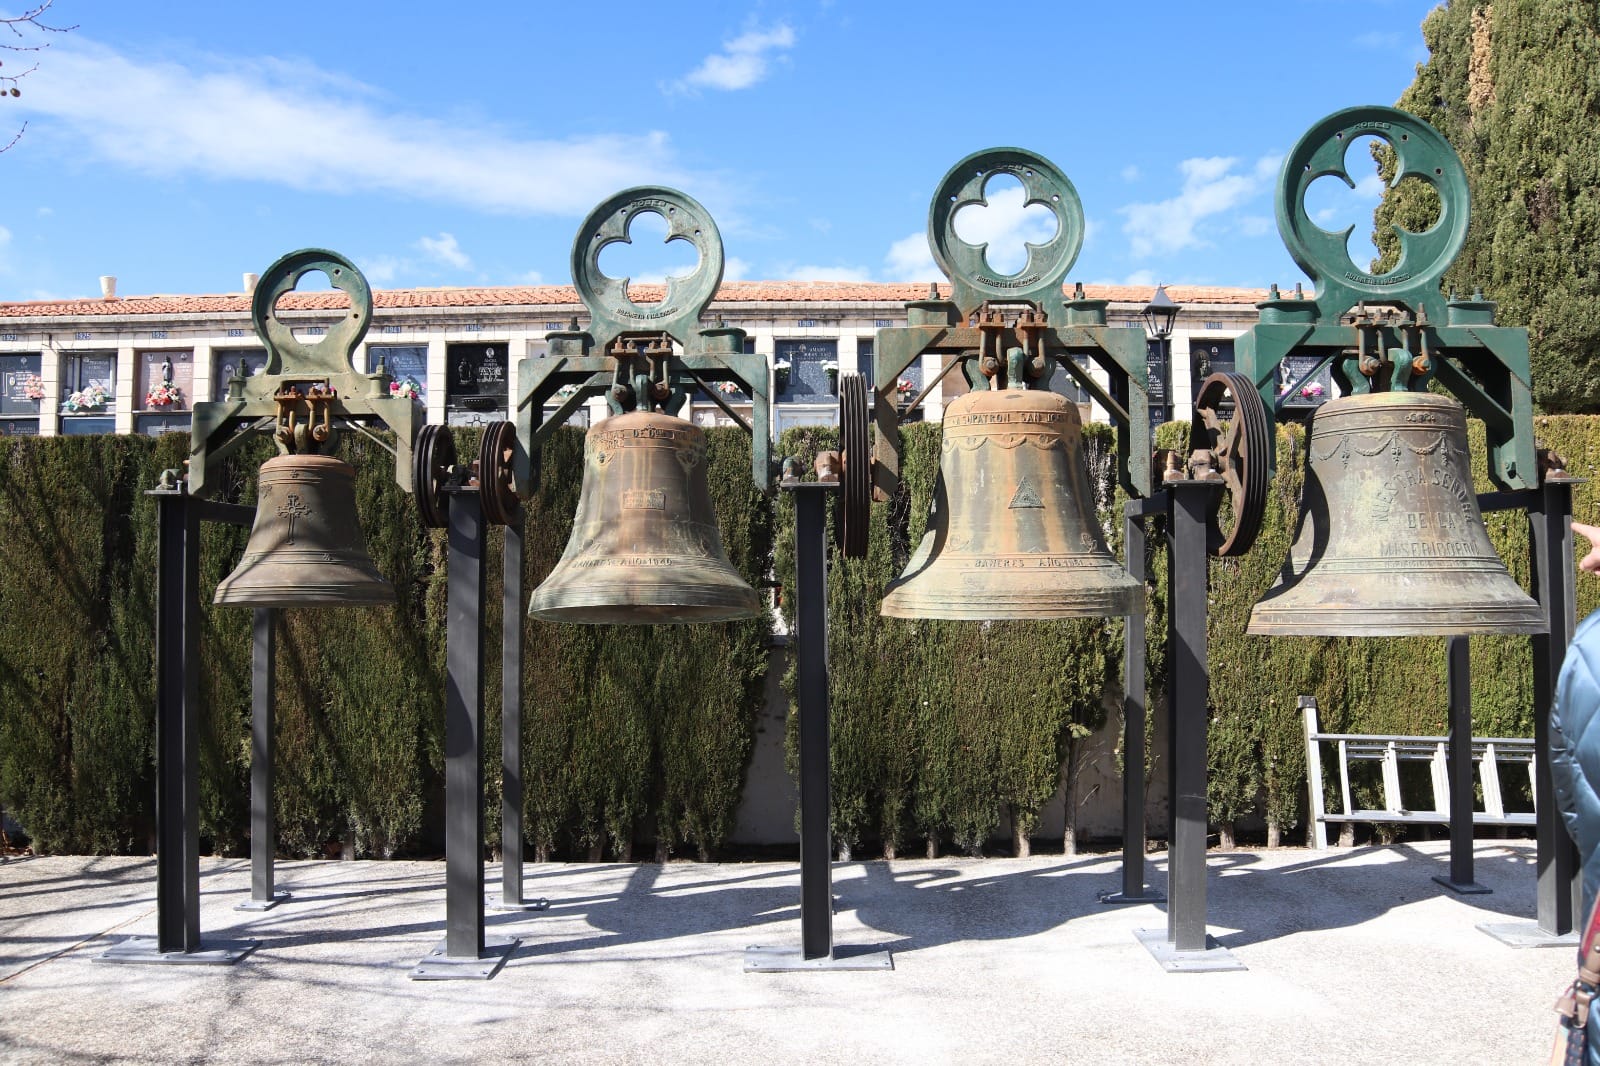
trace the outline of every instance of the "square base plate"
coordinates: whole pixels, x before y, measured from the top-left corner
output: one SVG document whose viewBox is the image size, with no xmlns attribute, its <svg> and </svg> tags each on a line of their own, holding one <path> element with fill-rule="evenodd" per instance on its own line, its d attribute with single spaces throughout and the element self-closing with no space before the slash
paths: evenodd
<svg viewBox="0 0 1600 1066">
<path fill-rule="evenodd" d="M 274 891 L 271 900 L 264 900 L 250 899 L 236 905 L 233 909 L 237 911 L 267 911 L 292 898 L 292 894 L 286 891 Z"/>
<path fill-rule="evenodd" d="M 261 942 L 253 940 L 208 941 L 198 950 L 191 952 L 174 951 L 162 952 L 158 950 L 158 938 L 138 936 L 127 938 L 111 946 L 104 952 L 93 957 L 93 961 L 111 963 L 194 965 L 230 965 L 239 961 L 255 950 Z"/>
<path fill-rule="evenodd" d="M 1097 893 L 1097 901 L 1102 904 L 1109 905 L 1129 905 L 1162 903 L 1166 901 L 1166 897 L 1158 891 L 1147 889 L 1139 895 L 1129 895 L 1120 891 L 1105 890 Z"/>
<path fill-rule="evenodd" d="M 1551 934 L 1542 930 L 1535 921 L 1514 921 L 1516 922 L 1480 923 L 1476 928 L 1513 948 L 1548 947 L 1577 948 L 1579 941 L 1578 933 L 1574 931 L 1558 935 Z"/>
<path fill-rule="evenodd" d="M 778 972 L 864 970 L 882 971 L 894 969 L 890 951 L 867 948 L 835 948 L 831 955 L 812 959 L 805 959 L 802 949 L 752 946 L 746 948 L 744 956 L 744 970 L 748 973 L 774 973 Z"/>
<path fill-rule="evenodd" d="M 1476 882 L 1455 882 L 1447 875 L 1433 875 L 1432 880 L 1455 893 L 1463 895 L 1486 894 L 1491 894 L 1492 890 Z"/>
<path fill-rule="evenodd" d="M 520 937 L 486 937 L 482 954 L 477 957 L 452 957 L 447 954 L 448 941 L 442 941 L 410 971 L 409 977 L 414 980 L 487 980 L 495 976 L 520 942 Z"/>
<path fill-rule="evenodd" d="M 1199 950 L 1177 950 L 1167 938 L 1167 929 L 1135 929 L 1135 936 L 1168 972 L 1205 972 L 1242 971 L 1248 969 L 1226 949 L 1220 946 L 1210 934 L 1206 936 L 1206 948 Z"/>
</svg>

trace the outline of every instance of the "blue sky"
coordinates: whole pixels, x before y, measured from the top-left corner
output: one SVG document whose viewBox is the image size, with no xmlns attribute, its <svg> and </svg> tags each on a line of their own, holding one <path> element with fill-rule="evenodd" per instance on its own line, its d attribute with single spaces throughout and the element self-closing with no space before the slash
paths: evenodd
<svg viewBox="0 0 1600 1066">
<path fill-rule="evenodd" d="M 5 133 L 27 121 L 26 134 L 0 161 L 0 300 L 98 296 L 97 276 L 116 274 L 121 294 L 230 292 L 285 251 L 316 244 L 349 255 L 378 287 L 569 283 L 569 246 L 585 213 L 611 193 L 638 183 L 676 186 L 705 204 L 723 232 L 728 279 L 926 281 L 938 276 L 925 247 L 928 203 L 945 171 L 970 152 L 997 145 L 1018 145 L 1049 158 L 1071 178 L 1084 205 L 1088 235 L 1070 279 L 1097 282 L 1289 285 L 1303 278 L 1282 247 L 1272 216 L 1279 159 L 1318 117 L 1348 105 L 1395 102 L 1426 56 L 1419 29 L 1428 0 L 1320 0 L 973 5 L 824 2 L 411 4 L 370 2 L 249 4 L 59 0 L 47 18 L 79 28 L 53 37 L 17 97 L 0 104 Z M 1054 220 L 998 188 L 983 219 L 957 221 L 964 238 L 990 239 L 1002 270 L 1025 238 L 1048 236 Z M 607 249 L 605 272 L 640 279 L 693 269 L 692 256 L 645 230 L 646 240 Z M 1371 180 L 1310 203 L 1331 228 L 1367 232 L 1378 187 Z M 8 73 L 29 57 L 0 54 Z"/>
</svg>

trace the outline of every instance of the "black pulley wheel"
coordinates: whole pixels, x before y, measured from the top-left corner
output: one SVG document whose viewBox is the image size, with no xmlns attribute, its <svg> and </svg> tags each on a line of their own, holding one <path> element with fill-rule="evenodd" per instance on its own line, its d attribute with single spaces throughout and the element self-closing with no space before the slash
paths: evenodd
<svg viewBox="0 0 1600 1066">
<path fill-rule="evenodd" d="M 510 421 L 492 422 L 485 430 L 479 452 L 478 473 L 480 501 L 484 515 L 491 523 L 504 526 L 516 524 L 520 515 L 520 508 L 515 486 L 513 468 L 516 440 L 515 426 Z"/>
<path fill-rule="evenodd" d="M 870 515 L 872 459 L 868 447 L 868 421 L 867 390 L 863 376 L 848 372 L 839 376 L 839 408 L 840 446 L 843 458 L 842 490 L 836 510 L 836 537 L 839 549 L 848 558 L 865 558 L 868 548 L 868 523 Z"/>
<path fill-rule="evenodd" d="M 421 521 L 425 528 L 444 528 L 447 523 L 447 510 L 443 490 L 452 469 L 458 461 L 453 436 L 448 427 L 441 425 L 427 425 L 420 430 L 413 448 L 413 484 Z"/>
<path fill-rule="evenodd" d="M 1217 373 L 1205 378 L 1196 394 L 1190 441 L 1190 451 L 1208 450 L 1226 488 L 1231 514 L 1227 529 L 1221 519 L 1222 498 L 1219 493 L 1208 511 L 1208 553 L 1221 557 L 1238 557 L 1248 552 L 1260 531 L 1267 500 L 1272 443 L 1265 406 L 1249 378 L 1237 373 Z"/>
</svg>

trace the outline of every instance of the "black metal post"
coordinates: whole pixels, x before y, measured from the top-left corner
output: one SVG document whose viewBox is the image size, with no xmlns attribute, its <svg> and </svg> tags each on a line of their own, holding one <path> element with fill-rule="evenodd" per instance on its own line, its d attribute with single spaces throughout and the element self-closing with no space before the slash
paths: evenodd
<svg viewBox="0 0 1600 1066">
<path fill-rule="evenodd" d="M 825 518 L 827 497 L 841 488 L 837 482 L 783 481 L 780 488 L 792 494 L 795 505 L 796 579 L 792 591 L 796 623 L 793 641 L 796 662 L 799 733 L 801 909 L 801 951 L 750 946 L 745 953 L 746 972 L 843 969 L 892 970 L 892 959 L 887 951 L 857 951 L 844 955 L 834 953 L 831 875 L 830 712 L 827 616 L 827 530 Z"/>
<path fill-rule="evenodd" d="M 485 590 L 484 541 L 485 525 L 478 486 L 453 484 L 444 490 L 447 510 L 447 607 L 445 720 L 446 850 L 446 938 L 413 968 L 409 976 L 415 980 L 492 979 L 519 942 L 517 938 L 485 937 L 485 905 L 483 801 L 484 752 L 482 718 L 484 690 L 482 629 Z"/>
<path fill-rule="evenodd" d="M 200 951 L 198 863 L 198 664 L 199 600 L 198 518 L 185 491 L 158 493 L 157 670 L 156 693 L 157 953 Z"/>
<path fill-rule="evenodd" d="M 1100 893 L 1099 902 L 1110 904 L 1161 902 L 1165 897 L 1147 887 L 1145 853 L 1147 839 L 1145 761 L 1147 710 L 1146 671 L 1146 626 L 1142 601 L 1139 610 L 1125 617 L 1124 662 L 1124 695 L 1122 873 L 1121 891 Z M 1150 501 L 1134 500 L 1126 504 L 1124 520 L 1125 567 L 1130 576 L 1143 583 L 1147 577 L 1145 511 Z"/>
<path fill-rule="evenodd" d="M 447 920 L 446 954 L 455 958 L 480 958 L 484 946 L 483 799 L 483 653 L 481 633 L 485 580 L 481 502 L 476 489 L 448 493 L 447 576 L 447 671 L 445 713 Z"/>
<path fill-rule="evenodd" d="M 1206 482 L 1175 482 L 1168 487 L 1171 495 L 1169 558 L 1171 601 L 1169 609 L 1169 793 L 1172 815 L 1168 902 L 1168 940 L 1176 951 L 1203 951 L 1206 947 L 1207 740 L 1209 684 L 1206 623 L 1208 561 L 1206 553 L 1206 505 L 1216 486 Z"/>
<path fill-rule="evenodd" d="M 275 888 L 274 723 L 276 609 L 258 607 L 254 610 L 252 653 L 251 877 L 251 899 L 239 909 L 267 909 L 288 898 L 288 893 L 278 893 Z"/>
<path fill-rule="evenodd" d="M 1555 683 L 1575 627 L 1573 548 L 1570 522 L 1572 513 L 1572 478 L 1547 478 L 1529 515 L 1534 595 L 1546 609 L 1550 632 L 1532 637 L 1535 716 L 1535 778 L 1537 893 L 1537 928 L 1543 935 L 1554 937 L 1574 932 L 1581 917 L 1576 913 L 1581 899 L 1580 868 L 1577 850 L 1561 819 L 1548 766 L 1549 734 L 1549 711 L 1553 703 Z"/>
<path fill-rule="evenodd" d="M 825 494 L 820 491 L 794 491 L 793 496 L 796 508 L 796 631 L 797 682 L 800 722 L 801 927 L 803 959 L 829 958 L 833 954 L 831 876 L 829 684 L 827 650 L 826 595 Z"/>
<path fill-rule="evenodd" d="M 1491 890 L 1475 882 L 1473 847 L 1473 801 L 1474 797 L 1469 637 L 1459 636 L 1447 640 L 1447 683 L 1449 707 L 1448 775 L 1450 798 L 1450 872 L 1448 876 L 1434 876 L 1434 880 L 1455 892 L 1463 894 L 1484 894 Z"/>
<path fill-rule="evenodd" d="M 502 904 L 508 907 L 521 907 L 523 900 L 523 778 L 522 755 L 521 659 L 523 638 L 522 575 L 524 557 L 521 519 L 504 527 L 502 622 L 502 812 L 501 820 Z"/>
</svg>

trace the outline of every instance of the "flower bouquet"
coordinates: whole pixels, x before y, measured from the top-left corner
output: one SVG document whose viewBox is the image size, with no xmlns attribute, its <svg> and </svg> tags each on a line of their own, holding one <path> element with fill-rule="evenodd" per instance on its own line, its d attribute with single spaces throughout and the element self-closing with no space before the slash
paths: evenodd
<svg viewBox="0 0 1600 1066">
<path fill-rule="evenodd" d="M 389 386 L 391 398 L 403 398 L 421 401 L 421 385 L 413 378 L 407 377 L 393 382 Z"/>
<path fill-rule="evenodd" d="M 1324 386 L 1317 382 L 1313 382 L 1300 388 L 1299 395 L 1303 398 L 1309 400 L 1314 400 L 1323 396 L 1325 392 Z"/>
<path fill-rule="evenodd" d="M 26 399 L 35 401 L 43 399 L 44 391 L 41 378 L 36 374 L 30 374 L 23 383 L 23 391 Z"/>
<path fill-rule="evenodd" d="M 106 407 L 110 400 L 109 391 L 101 384 L 92 384 L 83 389 L 71 393 L 62 405 L 62 413 L 74 414 L 86 411 L 100 410 Z"/>
<path fill-rule="evenodd" d="M 180 387 L 169 382 L 159 382 L 149 390 L 145 399 L 146 408 L 167 407 L 182 404 L 183 400 Z"/>
</svg>

